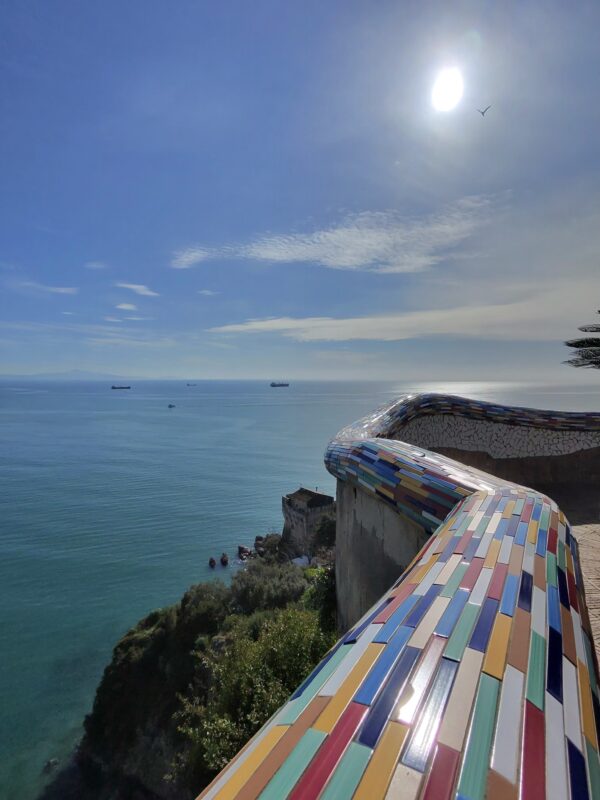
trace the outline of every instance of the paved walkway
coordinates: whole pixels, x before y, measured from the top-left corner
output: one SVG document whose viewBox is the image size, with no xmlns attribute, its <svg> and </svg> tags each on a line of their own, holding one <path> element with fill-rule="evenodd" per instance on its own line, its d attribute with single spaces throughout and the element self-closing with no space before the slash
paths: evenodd
<svg viewBox="0 0 600 800">
<path fill-rule="evenodd" d="M 576 538 L 579 546 L 580 562 L 583 575 L 587 604 L 597 655 L 600 662 L 600 524 L 590 524 L 572 527 L 572 532 Z"/>
</svg>

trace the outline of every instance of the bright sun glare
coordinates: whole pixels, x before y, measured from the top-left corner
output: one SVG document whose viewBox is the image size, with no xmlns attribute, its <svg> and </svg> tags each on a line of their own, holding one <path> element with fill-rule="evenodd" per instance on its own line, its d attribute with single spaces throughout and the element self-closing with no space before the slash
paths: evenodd
<svg viewBox="0 0 600 800">
<path fill-rule="evenodd" d="M 431 100 L 433 107 L 438 111 L 450 111 L 456 107 L 463 95 L 463 80 L 460 71 L 456 68 L 446 68 L 439 72 L 432 89 Z"/>
</svg>

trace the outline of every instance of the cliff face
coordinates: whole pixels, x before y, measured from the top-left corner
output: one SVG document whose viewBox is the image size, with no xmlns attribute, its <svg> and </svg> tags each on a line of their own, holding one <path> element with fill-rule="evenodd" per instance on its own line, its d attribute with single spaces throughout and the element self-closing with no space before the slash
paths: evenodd
<svg viewBox="0 0 600 800">
<path fill-rule="evenodd" d="M 72 765 L 56 778 L 39 800 L 192 800 L 305 676 L 333 642 L 333 620 L 322 613 L 323 597 L 333 607 L 331 588 L 324 584 L 324 572 L 305 572 L 288 564 L 266 563 L 260 558 L 234 577 L 230 588 L 216 581 L 192 587 L 177 605 L 150 613 L 118 642 L 97 690 L 92 712 L 85 720 L 85 733 Z"/>
</svg>

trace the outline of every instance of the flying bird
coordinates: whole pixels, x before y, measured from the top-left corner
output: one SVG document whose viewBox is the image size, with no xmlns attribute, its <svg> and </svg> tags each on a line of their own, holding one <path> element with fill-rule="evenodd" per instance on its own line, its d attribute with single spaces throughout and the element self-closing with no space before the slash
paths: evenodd
<svg viewBox="0 0 600 800">
<path fill-rule="evenodd" d="M 478 112 L 484 117 L 486 113 L 491 107 L 491 105 L 488 105 L 485 109 L 481 110 L 482 109 L 477 109 Z"/>
</svg>

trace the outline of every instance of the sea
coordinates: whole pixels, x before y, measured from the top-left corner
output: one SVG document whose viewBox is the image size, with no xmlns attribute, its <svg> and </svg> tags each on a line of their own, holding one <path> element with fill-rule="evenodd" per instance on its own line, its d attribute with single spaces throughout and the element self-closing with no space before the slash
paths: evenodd
<svg viewBox="0 0 600 800">
<path fill-rule="evenodd" d="M 579 387 L 518 383 L 294 382 L 287 388 L 272 388 L 265 381 L 133 381 L 130 390 L 112 390 L 108 382 L 56 382 L 0 380 L 0 797 L 4 800 L 35 800 L 47 777 L 42 773 L 45 762 L 56 757 L 64 765 L 81 735 L 83 718 L 91 709 L 95 690 L 117 639 L 150 610 L 176 602 L 191 584 L 219 578 L 230 580 L 239 543 L 250 547 L 256 535 L 282 530 L 281 497 L 302 485 L 334 494 L 334 479 L 323 469 L 323 449 L 338 429 L 406 392 L 439 391 L 506 403 L 569 410 L 599 410 L 598 380 Z M 229 552 L 231 567 L 210 570 L 207 559 Z"/>
</svg>

